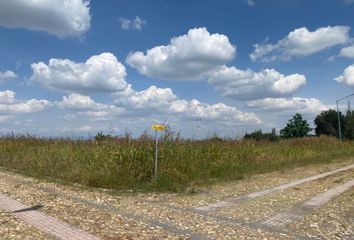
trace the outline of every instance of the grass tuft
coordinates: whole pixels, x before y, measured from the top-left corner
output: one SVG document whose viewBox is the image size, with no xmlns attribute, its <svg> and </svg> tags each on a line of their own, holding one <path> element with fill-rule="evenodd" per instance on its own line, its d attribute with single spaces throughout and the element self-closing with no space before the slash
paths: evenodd
<svg viewBox="0 0 354 240">
<path fill-rule="evenodd" d="M 195 141 L 174 138 L 162 139 L 159 145 L 159 174 L 157 180 L 152 177 L 154 150 L 154 141 L 148 137 L 143 137 L 138 139 L 124 138 L 110 138 L 103 141 L 74 140 L 64 139 L 42 139 L 29 136 L 21 137 L 12 136 L 0 138 L 0 166 L 17 170 L 28 175 L 38 177 L 49 177 L 93 187 L 120 189 L 136 189 L 166 191 L 180 191 L 192 186 L 211 183 L 217 181 L 224 181 L 240 179 L 250 175 L 318 163 L 326 163 L 336 159 L 354 157 L 354 142 L 341 142 L 334 138 L 324 137 L 317 137 L 288 140 L 281 140 L 276 142 L 264 141 L 210 139 Z"/>
</svg>

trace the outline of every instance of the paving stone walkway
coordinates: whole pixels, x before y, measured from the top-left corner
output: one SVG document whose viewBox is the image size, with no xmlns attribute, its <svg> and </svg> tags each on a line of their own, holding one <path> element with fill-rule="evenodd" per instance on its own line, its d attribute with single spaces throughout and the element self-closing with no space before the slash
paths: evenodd
<svg viewBox="0 0 354 240">
<path fill-rule="evenodd" d="M 0 208 L 4 210 L 14 214 L 19 218 L 28 223 L 34 227 L 40 230 L 56 237 L 63 240 L 97 240 L 100 239 L 86 232 L 69 225 L 56 219 L 52 217 L 35 210 L 31 207 L 25 205 L 4 195 L 5 194 L 0 194 Z"/>
<path fill-rule="evenodd" d="M 354 180 L 345 183 L 341 185 L 335 187 L 323 193 L 312 198 L 303 204 L 295 206 L 291 208 L 279 213 L 272 217 L 264 221 L 265 225 L 277 227 L 284 225 L 289 224 L 297 219 L 302 218 L 305 214 L 310 212 L 314 208 L 319 207 L 327 203 L 332 199 L 338 196 L 354 186 Z"/>
<path fill-rule="evenodd" d="M 229 206 L 229 205 L 233 204 L 240 203 L 251 200 L 251 199 L 273 193 L 293 187 L 307 182 L 317 180 L 334 174 L 354 168 L 354 164 L 347 166 L 331 171 L 304 178 L 274 187 L 264 190 L 251 193 L 241 196 L 233 198 L 229 198 L 225 200 L 203 206 L 196 208 L 196 210 L 205 211 L 210 211 Z"/>
</svg>

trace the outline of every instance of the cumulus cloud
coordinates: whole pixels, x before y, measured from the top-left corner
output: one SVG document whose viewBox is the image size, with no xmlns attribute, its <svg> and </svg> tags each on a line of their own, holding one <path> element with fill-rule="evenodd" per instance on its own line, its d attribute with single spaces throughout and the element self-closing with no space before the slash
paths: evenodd
<svg viewBox="0 0 354 240">
<path fill-rule="evenodd" d="M 36 113 L 44 110 L 50 106 L 52 104 L 48 101 L 46 100 L 42 100 L 32 99 L 24 102 L 20 102 L 13 104 L 8 105 L 4 104 L 0 105 L 0 112 L 4 112 L 8 114 L 12 114 L 31 113 Z"/>
<path fill-rule="evenodd" d="M 354 86 L 354 64 L 349 66 L 348 66 L 341 75 L 335 78 L 336 81 L 340 83 L 344 83 L 351 86 Z"/>
<path fill-rule="evenodd" d="M 280 73 L 273 69 L 268 69 L 258 72 L 249 69 L 245 70 L 241 70 L 234 67 L 228 67 L 224 66 L 211 74 L 209 78 L 209 83 L 213 85 L 217 91 L 220 91 L 223 96 L 230 97 L 236 99 L 259 99 L 267 97 L 277 97 L 288 96 L 298 90 L 301 86 L 306 84 L 306 76 L 298 74 L 285 75 Z"/>
<path fill-rule="evenodd" d="M 315 98 L 305 98 L 295 97 L 293 98 L 268 98 L 250 101 L 247 102 L 246 107 L 263 111 L 285 112 L 289 112 L 310 113 L 315 114 L 320 112 L 335 107 L 333 106 L 324 104 L 319 100 Z"/>
<path fill-rule="evenodd" d="M 89 1 L 85 0 L 69 0 L 71 1 L 63 0 L 12 0 L 10 1 L 0 1 L 0 25 L 10 28 L 24 28 L 37 31 L 43 31 L 62 38 L 69 36 L 78 37 L 82 36 L 86 31 L 90 29 L 90 23 L 91 19 L 89 5 Z"/>
<path fill-rule="evenodd" d="M 125 80 L 126 76 L 126 70 L 123 64 L 122 65 L 112 53 L 101 53 L 103 54 L 93 56 L 83 63 L 77 63 L 67 59 L 50 59 L 48 64 L 42 62 L 30 64 L 33 71 L 33 73 L 30 79 L 32 81 L 40 84 L 53 90 L 67 92 L 86 93 L 122 91 L 128 86 Z"/>
<path fill-rule="evenodd" d="M 341 44 L 343 44 L 349 41 L 349 33 L 350 27 L 346 26 L 335 26 L 333 27 L 329 26 L 319 28 L 314 31 L 310 31 L 305 27 L 299 28 L 292 31 L 283 39 L 274 44 L 267 43 L 257 44 L 254 45 L 255 49 L 250 55 L 251 60 L 254 61 L 260 60 L 261 61 L 288 60 L 294 57 L 302 57 L 310 55 L 331 47 Z"/>
<path fill-rule="evenodd" d="M 81 95 L 76 93 L 72 93 L 67 96 L 63 96 L 62 100 L 56 104 L 61 108 L 73 111 L 76 113 L 90 117 L 96 120 L 105 120 L 115 116 L 123 112 L 124 110 L 123 108 L 119 108 L 113 105 L 107 104 L 97 103 L 89 96 Z"/>
<path fill-rule="evenodd" d="M 129 29 L 141 31 L 143 27 L 147 24 L 147 22 L 146 20 L 141 18 L 138 16 L 137 16 L 132 20 L 125 18 L 120 18 L 120 20 L 121 28 L 125 30 L 131 30 Z"/>
<path fill-rule="evenodd" d="M 228 122 L 230 124 L 246 124 L 250 125 L 255 124 L 260 124 L 261 121 L 256 114 L 252 113 L 242 112 L 238 110 L 238 109 L 234 107 L 228 106 L 222 103 L 212 104 L 208 104 L 202 103 L 195 99 L 190 100 L 192 101 L 180 100 L 176 100 L 171 103 L 170 110 L 173 112 L 183 114 L 187 118 L 194 118 L 210 120 L 215 120 L 224 122 Z"/>
<path fill-rule="evenodd" d="M 234 107 L 228 106 L 222 103 L 210 104 L 202 103 L 195 99 L 188 101 L 177 97 L 170 88 L 157 88 L 156 86 L 152 86 L 147 89 L 142 91 L 135 91 L 131 88 L 127 91 L 114 94 L 116 104 L 125 107 L 127 111 L 134 112 L 135 115 L 142 111 L 145 116 L 147 116 L 147 112 L 151 114 L 159 114 L 160 117 L 173 117 L 174 119 L 179 118 L 179 120 L 200 118 L 201 119 L 219 122 L 228 122 L 231 124 L 244 124 L 248 125 L 261 123 L 261 121 L 256 114 L 252 113 L 242 112 Z"/>
<path fill-rule="evenodd" d="M 341 49 L 339 55 L 339 56 L 344 57 L 350 58 L 354 58 L 354 45 L 352 45 Z"/>
<path fill-rule="evenodd" d="M 0 83 L 2 83 L 8 80 L 12 79 L 17 78 L 17 76 L 14 72 L 10 71 L 1 72 L 0 70 Z"/>
<path fill-rule="evenodd" d="M 220 66 L 233 59 L 236 53 L 236 47 L 231 44 L 227 36 L 220 34 L 210 34 L 206 28 L 195 28 L 189 30 L 188 34 L 172 38 L 169 45 L 163 46 L 158 46 L 147 50 L 145 55 L 143 52 L 134 52 L 128 55 L 126 62 L 132 67 L 137 69 L 142 75 L 164 79 L 179 80 L 197 80 L 203 78 L 207 72 Z"/>
<path fill-rule="evenodd" d="M 151 110 L 151 109 L 167 111 L 166 110 L 169 106 L 173 100 L 177 99 L 173 92 L 170 88 L 157 88 L 156 86 L 152 86 L 142 91 L 135 91 L 129 87 L 125 92 L 115 94 L 115 99 L 116 97 L 115 104 L 121 104 L 129 108 Z"/>
<path fill-rule="evenodd" d="M 36 113 L 44 110 L 52 105 L 52 103 L 46 100 L 41 100 L 33 99 L 25 101 L 15 99 L 15 92 L 8 90 L 5 91 L 0 91 L 0 115 L 26 114 L 27 113 Z"/>
<path fill-rule="evenodd" d="M 67 96 L 63 96 L 62 100 L 59 104 L 59 106 L 69 109 L 74 110 L 85 110 L 83 111 L 90 110 L 98 110 L 106 108 L 106 105 L 97 103 L 92 100 L 91 97 L 82 95 L 76 93 L 72 93 Z"/>
<path fill-rule="evenodd" d="M 4 91 L 0 91 L 0 104 L 10 104 L 14 102 L 15 100 L 15 92 L 8 90 Z"/>
<path fill-rule="evenodd" d="M 231 125 L 247 125 L 260 124 L 261 120 L 256 114 L 249 112 L 243 112 L 234 107 L 228 106 L 222 103 L 212 104 L 202 103 L 195 99 L 189 100 L 181 99 L 176 96 L 170 88 L 160 88 L 153 86 L 141 91 L 135 91 L 130 86 L 124 91 L 111 94 L 114 100 L 114 104 L 105 104 L 95 102 L 91 97 L 73 93 L 63 97 L 61 101 L 57 102 L 57 106 L 63 109 L 71 111 L 76 115 L 69 115 L 70 119 L 75 118 L 82 115 L 86 121 L 107 120 L 117 119 L 125 120 L 138 118 L 143 119 L 147 118 L 152 119 L 161 119 L 174 121 L 178 124 L 182 124 L 186 120 L 202 119 L 211 123 L 219 123 Z"/>
<path fill-rule="evenodd" d="M 83 125 L 82 131 L 85 132 L 91 130 L 83 126 L 93 126 L 91 122 L 95 123 L 95 128 L 91 131 L 102 131 L 102 127 L 108 124 L 107 121 L 114 121 L 120 124 L 129 125 L 131 129 L 141 131 L 151 123 L 156 121 L 169 122 L 179 129 L 190 129 L 189 123 L 193 122 L 197 119 L 203 120 L 203 126 L 215 126 L 216 123 L 221 128 L 228 126 L 251 126 L 258 125 L 262 123 L 260 119 L 255 113 L 239 111 L 236 107 L 228 106 L 222 103 L 211 104 L 203 103 L 195 99 L 189 100 L 181 99 L 176 96 L 170 88 L 160 88 L 153 86 L 141 91 L 135 91 L 129 86 L 125 91 L 116 93 L 112 95 L 115 101 L 114 104 L 97 102 L 89 96 L 82 95 L 77 93 L 72 93 L 62 97 L 61 101 L 55 102 L 34 99 L 28 100 L 20 100 L 16 99 L 15 92 L 9 90 L 0 92 L 0 122 L 9 123 L 10 120 L 15 124 L 21 124 L 22 127 L 27 127 L 23 124 L 26 120 L 12 121 L 18 119 L 18 115 L 32 114 L 40 112 L 51 107 L 57 107 L 56 112 L 62 117 L 45 115 L 41 115 L 41 119 L 52 119 L 50 127 L 62 128 L 71 133 L 75 129 Z M 40 129 L 44 131 L 50 131 L 43 126 L 36 126 L 36 121 L 31 121 L 31 130 L 36 131 Z M 70 120 L 70 125 L 67 125 L 68 121 L 55 121 L 58 119 L 63 119 Z"/>
</svg>

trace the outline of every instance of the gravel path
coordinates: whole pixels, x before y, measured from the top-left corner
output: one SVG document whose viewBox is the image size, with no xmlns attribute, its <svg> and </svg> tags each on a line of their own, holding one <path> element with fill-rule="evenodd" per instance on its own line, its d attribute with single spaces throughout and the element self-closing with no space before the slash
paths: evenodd
<svg viewBox="0 0 354 240">
<path fill-rule="evenodd" d="M 197 189 L 200 193 L 192 194 L 115 192 L 109 190 L 84 188 L 79 186 L 69 186 L 30 178 L 2 169 L 0 171 L 0 193 L 29 206 L 39 205 L 44 206 L 37 210 L 102 239 L 313 239 L 353 239 L 354 199 L 354 193 L 352 188 L 327 202 L 303 214 L 291 223 L 274 227 L 264 224 L 267 220 L 279 213 L 300 205 L 338 186 L 354 179 L 354 170 L 351 169 L 311 181 L 305 182 L 277 192 L 273 192 L 256 198 L 230 204 L 216 210 L 197 212 L 196 208 L 224 200 L 263 190 L 315 175 L 332 171 L 354 163 L 354 159 L 323 165 L 314 165 L 280 172 L 276 172 L 254 176 L 239 181 L 216 184 L 208 188 Z M 16 218 L 13 214 L 3 211 L 0 215 L 0 239 L 52 239 L 51 237 L 23 221 Z"/>
</svg>

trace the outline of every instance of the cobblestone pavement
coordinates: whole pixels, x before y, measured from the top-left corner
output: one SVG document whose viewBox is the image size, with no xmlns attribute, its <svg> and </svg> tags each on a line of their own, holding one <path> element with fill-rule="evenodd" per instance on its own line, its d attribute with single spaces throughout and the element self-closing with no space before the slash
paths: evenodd
<svg viewBox="0 0 354 240">
<path fill-rule="evenodd" d="M 57 183 L 29 178 L 0 168 L 0 239 L 65 239 L 63 232 L 56 236 L 35 224 L 29 219 L 21 218 L 21 207 L 9 209 L 4 203 L 4 199 L 16 201 L 29 216 L 49 216 L 55 222 L 68 226 L 81 234 L 81 239 L 89 239 L 94 236 L 101 239 L 354 239 L 354 167 L 342 168 L 354 164 L 354 158 L 323 165 L 314 165 L 278 172 L 257 175 L 238 181 L 216 184 L 206 188 L 201 188 L 194 194 L 188 194 L 121 192 L 64 185 Z M 315 177 L 306 182 L 300 180 Z M 209 208 L 204 206 L 219 206 Z"/>
</svg>

